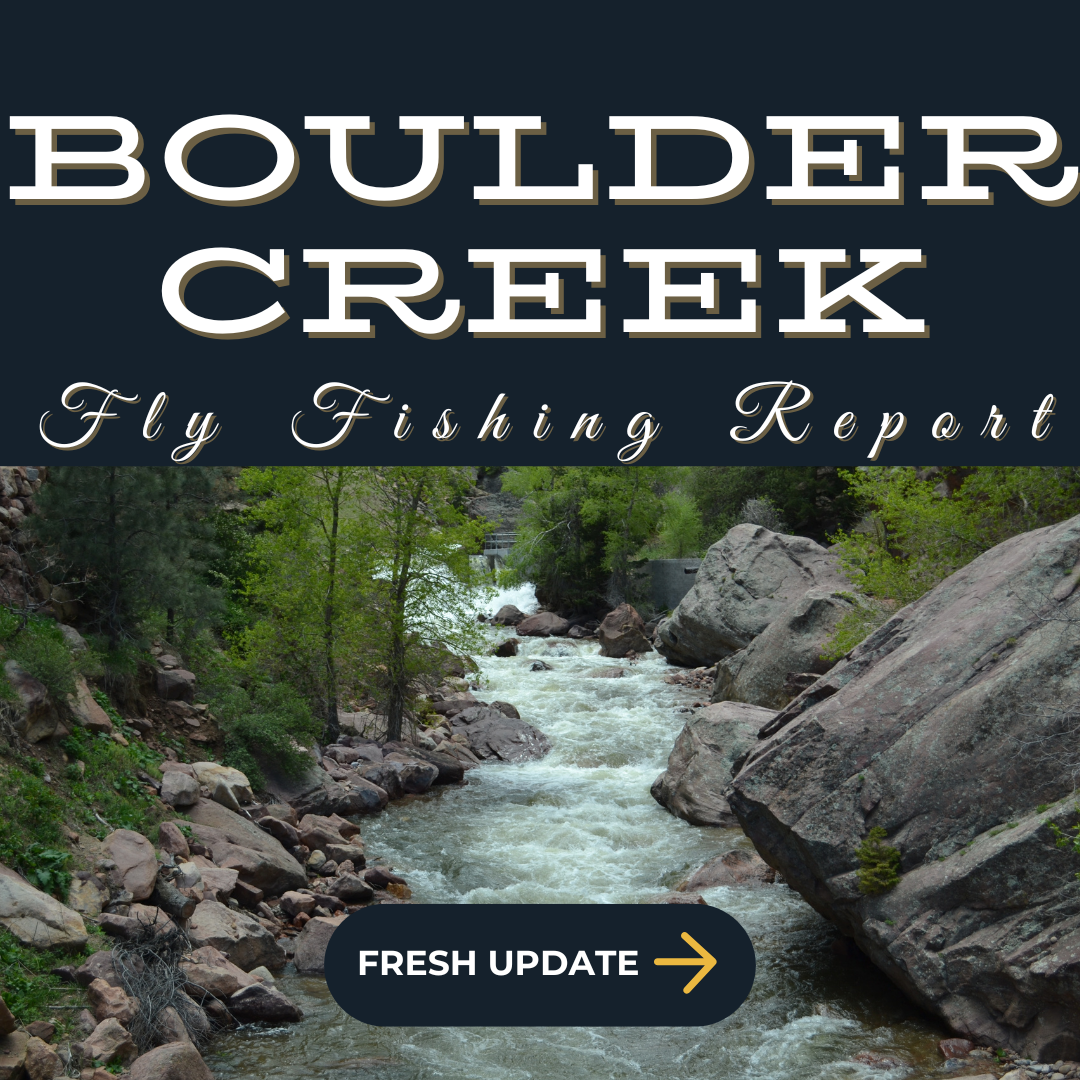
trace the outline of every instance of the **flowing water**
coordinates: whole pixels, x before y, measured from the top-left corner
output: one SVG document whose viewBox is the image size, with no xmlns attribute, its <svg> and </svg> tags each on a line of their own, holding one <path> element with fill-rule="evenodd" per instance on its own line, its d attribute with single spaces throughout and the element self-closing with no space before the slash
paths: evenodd
<svg viewBox="0 0 1080 1080">
<path fill-rule="evenodd" d="M 468 784 L 393 805 L 377 818 L 363 820 L 368 857 L 382 858 L 408 879 L 416 902 L 430 905 L 526 903 L 638 903 L 670 888 L 711 857 L 736 847 L 752 847 L 739 830 L 693 828 L 659 808 L 648 792 L 687 716 L 688 690 L 662 681 L 671 670 L 655 653 L 633 664 L 598 657 L 598 645 L 559 639 L 527 639 L 516 658 L 483 658 L 483 699 L 508 701 L 551 738 L 555 749 L 541 762 L 480 767 L 468 773 Z M 377 1029 L 352 1019 L 333 1002 L 322 979 L 286 973 L 278 984 L 306 1012 L 302 1023 L 274 1029 L 245 1028 L 217 1039 L 209 1063 L 220 1080 L 297 1080 L 310 1076 L 519 1080 L 606 1078 L 742 1080 L 753 1077 L 829 1080 L 940 1075 L 939 1030 L 864 960 L 839 958 L 828 948 L 835 935 L 828 923 L 784 885 L 707 890 L 706 900 L 738 917 L 754 941 L 758 962 L 756 983 L 747 1002 L 728 1020 L 705 1028 L 438 1028 L 438 1014 L 403 1017 L 417 1026 Z M 852 1059 L 865 1050 L 907 1063 L 886 1071 Z M 591 674 L 611 665 L 627 670 L 621 679 L 595 679 Z M 420 917 L 453 920 L 453 907 L 428 908 Z M 502 595 L 494 603 L 513 602 L 527 611 L 528 594 Z M 552 666 L 550 672 L 529 670 L 538 657 Z"/>
</svg>

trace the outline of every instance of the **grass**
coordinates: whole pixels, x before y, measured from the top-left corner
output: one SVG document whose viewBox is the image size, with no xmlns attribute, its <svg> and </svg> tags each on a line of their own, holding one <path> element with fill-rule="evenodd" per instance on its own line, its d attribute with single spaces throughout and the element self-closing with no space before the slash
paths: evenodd
<svg viewBox="0 0 1080 1080">
<path fill-rule="evenodd" d="M 79 965 L 105 944 L 105 938 L 95 926 L 87 925 L 91 938 L 87 947 L 77 954 L 59 950 L 42 950 L 22 945 L 6 928 L 0 927 L 0 982 L 5 1003 L 19 1022 L 24 1025 L 35 1020 L 46 1020 L 57 1026 L 61 1039 L 73 1025 L 79 1006 L 85 1004 L 85 994 L 81 989 L 50 973 L 51 969 L 60 965 Z M 51 1005 L 76 1005 L 71 1009 L 51 1009 Z"/>
</svg>

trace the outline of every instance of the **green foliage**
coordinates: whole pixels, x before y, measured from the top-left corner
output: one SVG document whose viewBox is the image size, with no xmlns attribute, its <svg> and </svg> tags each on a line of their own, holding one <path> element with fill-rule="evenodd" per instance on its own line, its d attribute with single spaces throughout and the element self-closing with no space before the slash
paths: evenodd
<svg viewBox="0 0 1080 1080">
<path fill-rule="evenodd" d="M 71 853 L 37 843 L 32 843 L 21 856 L 19 860 L 29 883 L 42 891 L 53 895 L 65 902 L 71 882 L 71 875 L 66 868 L 71 858 Z"/>
<path fill-rule="evenodd" d="M 854 520 L 855 506 L 847 490 L 847 484 L 836 468 L 816 466 L 706 466 L 689 469 L 684 488 L 695 502 L 701 515 L 706 547 L 717 541 L 733 526 L 745 520 L 743 512 L 749 500 L 767 499 L 791 531 L 820 540 L 839 527 L 845 527 Z"/>
<path fill-rule="evenodd" d="M 0 861 L 18 868 L 29 878 L 38 871 L 63 873 L 63 867 L 51 856 L 45 857 L 44 852 L 58 852 L 64 843 L 61 825 L 66 807 L 64 801 L 43 778 L 44 770 L 40 763 L 27 757 L 5 771 L 0 786 Z"/>
<path fill-rule="evenodd" d="M 24 946 L 6 929 L 0 926 L 0 983 L 5 1003 L 20 1024 L 25 1025 L 35 1020 L 46 1020 L 59 1026 L 62 1035 L 75 1015 L 75 1010 L 52 1010 L 48 1007 L 82 994 L 50 971 L 60 965 L 84 962 L 87 951 L 73 957 L 71 953 L 55 949 L 40 949 L 30 946 Z"/>
<path fill-rule="evenodd" d="M 245 592 L 257 618 L 238 640 L 252 680 L 291 684 L 319 707 L 328 741 L 336 736 L 340 703 L 374 691 L 386 700 L 392 728 L 400 721 L 409 683 L 448 650 L 465 651 L 479 646 L 473 590 L 478 583 L 468 556 L 479 549 L 485 523 L 467 520 L 460 508 L 469 478 L 465 471 L 441 467 L 324 467 L 245 469 L 239 481 L 252 498 L 247 515 L 260 527 L 253 540 L 252 569 Z"/>
<path fill-rule="evenodd" d="M 876 826 L 871 828 L 867 837 L 856 850 L 855 854 L 861 867 L 858 873 L 858 890 L 865 895 L 877 895 L 892 888 L 900 881 L 901 854 L 899 850 L 883 843 L 887 836 L 886 829 Z"/>
<path fill-rule="evenodd" d="M 858 527 L 833 535 L 843 568 L 861 594 L 861 603 L 840 621 L 823 654 L 828 659 L 838 659 L 897 610 L 919 598 L 946 577 L 1008 537 L 1064 519 L 1080 511 L 1080 467 L 1001 467 L 943 470 L 923 476 L 912 467 L 869 467 L 839 472 L 864 515 Z M 941 493 L 942 484 L 951 494 Z"/>
<path fill-rule="evenodd" d="M 642 552 L 643 557 L 654 559 L 678 559 L 698 557 L 704 553 L 704 529 L 699 508 L 692 497 L 680 487 L 667 493 L 663 498 L 663 507 L 655 540 L 645 546 Z"/>
<path fill-rule="evenodd" d="M 265 785 L 262 765 L 271 763 L 287 774 L 296 775 L 311 763 L 311 759 L 302 749 L 317 741 L 321 728 L 306 700 L 292 687 L 284 683 L 258 685 L 251 691 L 236 686 L 213 701 L 214 714 L 225 739 L 223 762 L 244 772 L 257 791 Z"/>
<path fill-rule="evenodd" d="M 109 651 L 138 636 L 140 622 L 156 611 L 166 611 L 171 620 L 203 618 L 218 606 L 219 598 L 205 580 L 204 566 L 211 547 L 211 532 L 206 521 L 215 471 L 201 468 L 59 466 L 50 470 L 49 482 L 43 486 L 36 499 L 39 511 L 26 523 L 82 581 L 81 595 L 91 610 L 93 625 L 107 637 Z"/>
<path fill-rule="evenodd" d="M 502 477 L 503 488 L 525 500 L 517 541 L 507 564 L 515 582 L 533 581 L 542 602 L 553 609 L 583 611 L 606 610 L 625 600 L 641 601 L 643 589 L 637 573 L 645 553 L 641 548 L 654 539 L 665 512 L 664 497 L 678 477 L 678 471 L 661 467 L 594 466 L 590 467 L 532 466 L 512 468 Z M 677 527 L 678 542 L 688 543 L 694 528 L 691 517 L 672 504 L 668 509 L 668 543 L 676 539 L 670 530 Z"/>
<path fill-rule="evenodd" d="M 1080 856 L 1080 821 L 1064 831 L 1056 822 L 1046 822 L 1055 838 L 1056 847 L 1063 849 L 1071 849 L 1076 855 Z M 1080 804 L 1076 805 L 1076 811 L 1080 816 Z M 1080 871 L 1075 876 L 1080 880 Z"/>
<path fill-rule="evenodd" d="M 24 618 L 9 610 L 0 608 L 0 642 L 7 658 L 14 659 L 24 670 L 44 684 L 55 700 L 62 701 L 64 696 L 74 692 L 76 671 L 74 662 L 62 634 L 54 621 L 40 617 Z M 0 681 L 7 685 L 7 679 Z"/>
<path fill-rule="evenodd" d="M 105 733 L 93 734 L 77 726 L 64 742 L 64 749 L 70 757 L 85 762 L 85 773 L 77 779 L 69 779 L 72 802 L 69 812 L 82 829 L 101 838 L 112 828 L 125 828 L 144 833 L 160 820 L 162 813 L 151 794 L 135 774 L 140 768 L 152 776 L 160 776 L 156 767 L 162 758 L 135 738 L 129 747 L 122 747 Z M 98 818 L 95 813 L 108 822 L 108 829 Z"/>
</svg>

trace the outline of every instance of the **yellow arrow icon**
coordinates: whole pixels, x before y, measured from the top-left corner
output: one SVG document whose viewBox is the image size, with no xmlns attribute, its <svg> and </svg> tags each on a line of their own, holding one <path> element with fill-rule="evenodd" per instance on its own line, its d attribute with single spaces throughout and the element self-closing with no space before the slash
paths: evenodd
<svg viewBox="0 0 1080 1080">
<path fill-rule="evenodd" d="M 702 968 L 683 989 L 684 993 L 689 994 L 713 968 L 718 961 L 692 937 L 685 932 L 680 935 L 698 954 L 700 958 L 683 957 L 679 958 L 656 958 L 653 963 L 658 966 L 699 966 Z"/>
</svg>

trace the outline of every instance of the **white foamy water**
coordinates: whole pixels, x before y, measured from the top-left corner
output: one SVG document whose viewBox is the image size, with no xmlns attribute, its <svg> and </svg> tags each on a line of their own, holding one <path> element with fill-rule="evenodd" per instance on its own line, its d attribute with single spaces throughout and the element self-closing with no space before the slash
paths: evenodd
<svg viewBox="0 0 1080 1080">
<path fill-rule="evenodd" d="M 420 904 L 505 903 L 637 903 L 671 887 L 715 854 L 751 844 L 738 830 L 693 828 L 659 808 L 648 792 L 687 716 L 688 691 L 662 681 L 673 670 L 654 654 L 632 665 L 598 656 L 598 645 L 559 639 L 526 639 L 517 658 L 480 658 L 485 685 L 477 697 L 511 702 L 555 744 L 543 761 L 470 770 L 467 784 L 393 806 L 377 818 L 361 820 L 369 858 L 383 858 L 405 876 Z M 758 957 L 757 981 L 748 1001 L 729 1019 L 705 1028 L 437 1028 L 438 1016 L 402 1017 L 414 1027 L 372 1028 L 346 1015 L 331 999 L 322 980 L 288 973 L 279 985 L 305 1010 L 305 1021 L 267 1033 L 249 1029 L 217 1039 L 209 1064 L 222 1080 L 333 1076 L 526 1080 L 601 1078 L 745 1080 L 759 1077 L 829 1080 L 937 1076 L 940 1031 L 865 961 L 839 959 L 829 950 L 833 930 L 787 886 L 710 889 L 705 898 L 738 918 L 752 937 Z M 906 1061 L 907 1067 L 884 1072 L 852 1059 L 865 1050 Z M 509 602 L 528 612 L 536 606 L 530 589 L 494 597 L 490 612 Z M 615 680 L 588 677 L 604 667 L 624 667 L 626 675 Z M 451 907 L 429 909 L 429 917 L 453 919 Z M 542 658 L 553 670 L 531 672 L 533 660 Z"/>
</svg>

